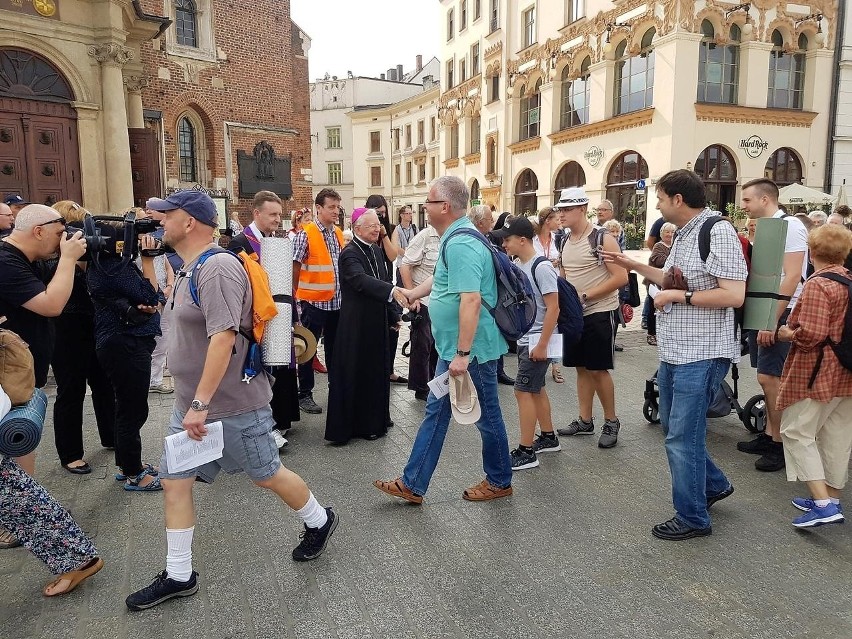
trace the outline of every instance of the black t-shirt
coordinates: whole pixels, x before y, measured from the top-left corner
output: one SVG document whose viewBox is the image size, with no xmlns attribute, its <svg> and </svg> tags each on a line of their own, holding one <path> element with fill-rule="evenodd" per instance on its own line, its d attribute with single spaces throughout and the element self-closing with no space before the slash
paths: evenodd
<svg viewBox="0 0 852 639">
<path fill-rule="evenodd" d="M 21 336 L 28 344 L 34 359 L 36 387 L 45 386 L 54 344 L 54 329 L 51 319 L 23 308 L 23 304 L 45 291 L 44 274 L 39 263 L 33 263 L 16 247 L 6 242 L 0 242 L 0 316 L 6 316 L 7 320 L 0 327 L 13 331 Z"/>
</svg>

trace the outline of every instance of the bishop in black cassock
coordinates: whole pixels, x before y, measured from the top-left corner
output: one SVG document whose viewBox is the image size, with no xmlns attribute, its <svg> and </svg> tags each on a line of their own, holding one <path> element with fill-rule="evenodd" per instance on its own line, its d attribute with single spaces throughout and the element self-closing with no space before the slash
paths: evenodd
<svg viewBox="0 0 852 639">
<path fill-rule="evenodd" d="M 382 253 L 375 244 L 379 234 L 379 221 L 374 211 L 353 213 L 353 240 L 340 253 L 339 270 L 342 296 L 338 335 L 333 355 L 333 365 L 329 367 L 330 383 L 325 439 L 342 445 L 355 436 L 371 440 L 385 435 L 390 424 L 389 405 L 390 388 L 389 343 L 389 326 L 397 324 L 399 318 L 390 305 L 394 289 Z"/>
</svg>

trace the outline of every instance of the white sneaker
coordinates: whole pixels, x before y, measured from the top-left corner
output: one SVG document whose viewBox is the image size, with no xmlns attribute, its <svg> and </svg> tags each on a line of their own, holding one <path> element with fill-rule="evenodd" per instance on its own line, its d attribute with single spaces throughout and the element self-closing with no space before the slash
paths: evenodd
<svg viewBox="0 0 852 639">
<path fill-rule="evenodd" d="M 276 447 L 280 450 L 288 445 L 288 440 L 282 435 L 278 429 L 272 429 L 272 435 L 275 441 Z"/>
</svg>

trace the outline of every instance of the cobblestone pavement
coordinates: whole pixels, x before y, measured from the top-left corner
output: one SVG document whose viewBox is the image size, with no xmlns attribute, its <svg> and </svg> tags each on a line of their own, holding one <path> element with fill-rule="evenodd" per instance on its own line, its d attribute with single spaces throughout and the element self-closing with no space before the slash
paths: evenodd
<svg viewBox="0 0 852 639">
<path fill-rule="evenodd" d="M 47 601 L 39 594 L 50 575 L 25 549 L 0 551 L 0 575 L 4 583 L 0 616 L 0 638 L 123 638 L 139 637 L 249 639 L 332 637 L 414 637 L 795 638 L 852 637 L 852 526 L 831 526 L 798 533 L 789 524 L 796 513 L 789 502 L 803 487 L 787 483 L 782 473 L 756 473 L 753 457 L 736 452 L 734 445 L 748 434 L 734 416 L 710 421 L 709 449 L 736 486 L 736 493 L 713 509 L 713 536 L 675 544 L 651 538 L 650 526 L 671 517 L 670 484 L 660 429 L 642 419 L 643 383 L 656 367 L 655 353 L 638 330 L 618 335 L 626 350 L 617 356 L 617 403 L 623 426 L 617 448 L 598 450 L 595 438 L 562 438 L 563 452 L 541 456 L 541 467 L 516 474 L 514 496 L 491 503 L 463 502 L 461 491 L 483 478 L 476 428 L 452 425 L 434 480 L 421 508 L 397 502 L 371 487 L 373 479 L 397 477 L 406 461 L 424 406 L 400 385 L 392 389 L 392 415 L 396 425 L 384 439 L 336 448 L 323 444 L 324 416 L 305 416 L 293 431 L 282 461 L 306 479 L 321 502 L 335 506 L 342 522 L 321 559 L 300 565 L 289 559 L 301 525 L 274 496 L 252 486 L 244 476 L 219 477 L 214 486 L 197 487 L 198 518 L 194 559 L 202 585 L 198 595 L 139 613 L 127 613 L 123 597 L 147 583 L 164 567 L 165 547 L 161 495 L 125 493 L 113 478 L 112 454 L 98 448 L 88 402 L 87 458 L 96 471 L 85 477 L 70 476 L 58 466 L 49 423 L 39 453 L 37 476 L 93 537 L 107 564 L 103 571 L 69 596 Z M 157 460 L 172 398 L 151 394 L 151 414 L 143 433 L 145 457 Z M 558 426 L 577 415 L 573 371 L 561 386 L 547 381 Z M 510 387 L 499 387 L 511 444 L 517 444 L 517 410 Z M 742 402 L 757 391 L 753 371 L 745 365 L 740 392 Z M 507 370 L 515 371 L 515 357 L 508 357 Z M 316 399 L 325 405 L 324 388 Z M 402 357 L 396 370 L 406 371 Z"/>
</svg>

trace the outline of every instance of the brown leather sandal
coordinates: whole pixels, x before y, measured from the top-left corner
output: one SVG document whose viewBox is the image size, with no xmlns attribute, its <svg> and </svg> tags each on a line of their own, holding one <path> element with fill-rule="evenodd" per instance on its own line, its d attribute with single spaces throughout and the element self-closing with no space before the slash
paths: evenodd
<svg viewBox="0 0 852 639">
<path fill-rule="evenodd" d="M 58 576 L 44 588 L 43 594 L 48 597 L 52 597 L 66 594 L 72 591 L 86 579 L 100 571 L 103 567 L 104 563 L 101 558 L 95 557 L 90 560 L 81 566 L 76 570 L 64 573 Z M 51 588 L 57 586 L 62 580 L 67 580 L 69 583 L 65 590 L 51 594 L 46 591 Z"/>
<path fill-rule="evenodd" d="M 390 481 L 374 480 L 374 486 L 380 490 L 392 496 L 400 498 L 414 504 L 422 504 L 423 499 L 422 496 L 416 494 L 407 488 L 400 477 L 395 480 Z"/>
<path fill-rule="evenodd" d="M 465 490 L 463 494 L 463 499 L 470 501 L 486 501 L 507 496 L 512 495 L 513 491 L 512 487 L 499 488 L 492 485 L 486 480 L 484 480 L 478 484 Z"/>
</svg>

